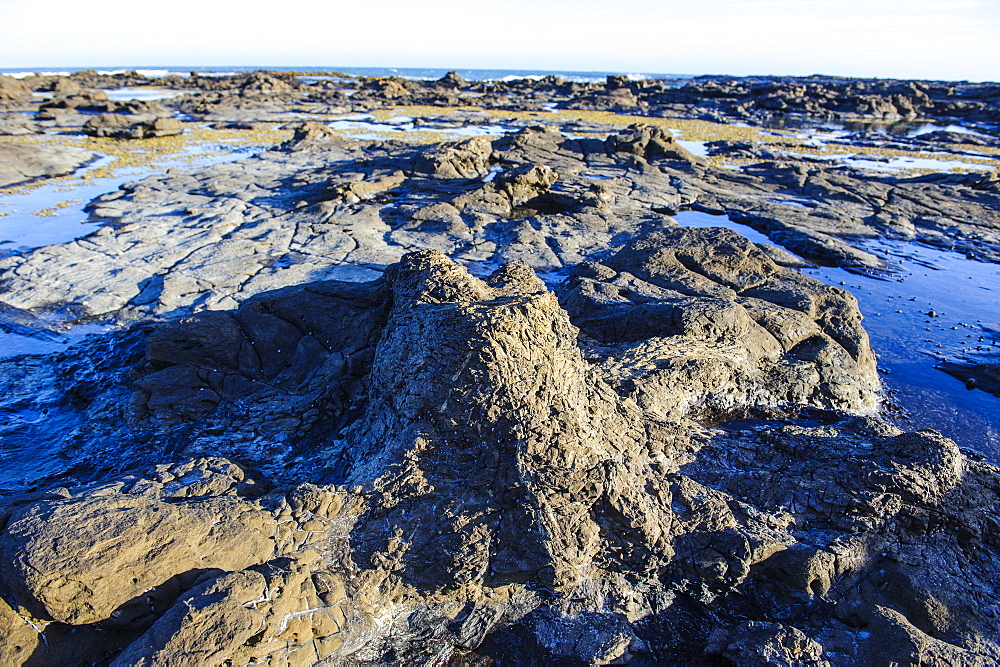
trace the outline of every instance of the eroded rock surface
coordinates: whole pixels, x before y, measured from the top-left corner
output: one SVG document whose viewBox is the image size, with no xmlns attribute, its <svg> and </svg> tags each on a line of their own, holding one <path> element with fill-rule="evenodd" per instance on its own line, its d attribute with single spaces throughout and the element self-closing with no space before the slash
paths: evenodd
<svg viewBox="0 0 1000 667">
<path fill-rule="evenodd" d="M 256 296 L 235 311 L 202 313 L 129 334 L 146 350 L 129 375 L 134 399 L 125 407 L 121 428 L 138 433 L 153 423 L 189 427 L 146 442 L 148 471 L 6 498 L 2 535 L 4 653 L 40 662 L 107 660 L 117 664 L 316 662 L 567 661 L 591 664 L 726 659 L 736 661 L 916 662 L 922 658 L 969 663 L 1000 660 L 1000 621 L 992 604 L 1000 571 L 1000 471 L 962 454 L 954 443 L 932 432 L 904 433 L 875 418 L 817 409 L 781 422 L 737 421 L 721 429 L 704 428 L 672 408 L 659 411 L 641 397 L 669 386 L 682 405 L 701 401 L 698 387 L 667 381 L 622 389 L 621 374 L 593 355 L 623 353 L 612 344 L 659 341 L 705 349 L 725 344 L 733 357 L 795 349 L 794 334 L 855 347 L 858 387 L 871 356 L 845 294 L 787 274 L 745 240 L 688 229 L 650 235 L 566 281 L 558 297 L 523 263 L 510 263 L 481 280 L 435 250 L 408 254 L 373 283 L 313 283 Z M 298 458 L 277 462 L 266 475 L 196 451 L 207 447 L 252 462 L 254 448 L 225 427 L 237 414 L 241 423 L 278 426 L 263 440 Z M 771 399 L 796 382 L 778 373 L 767 386 L 773 395 L 746 409 L 788 409 Z M 647 306 L 649 318 L 622 316 L 625 326 L 611 327 L 603 309 L 616 304 L 625 310 Z M 842 327 L 804 306 L 818 299 L 840 304 Z M 831 402 L 829 380 L 820 380 L 811 396 L 821 405 Z M 626 302 L 594 300 L 596 293 L 633 296 Z"/>
<path fill-rule="evenodd" d="M 349 141 L 333 135 L 330 129 L 316 123 L 301 125 L 291 142 L 254 158 L 183 173 L 173 172 L 129 184 L 90 203 L 91 219 L 104 223 L 99 230 L 77 241 L 0 259 L 0 300 L 19 309 L 50 312 L 65 321 L 85 317 L 122 320 L 236 306 L 237 302 L 261 291 L 323 278 L 370 279 L 410 249 L 437 248 L 483 275 L 505 262 L 521 260 L 553 281 L 584 260 L 599 260 L 631 240 L 672 225 L 669 215 L 688 208 L 721 213 L 767 233 L 772 241 L 798 256 L 785 261 L 879 269 L 881 260 L 843 239 L 880 236 L 913 240 L 959 250 L 979 259 L 1000 259 L 1000 201 L 990 176 L 975 174 L 938 178 L 860 177 L 835 170 L 778 161 L 740 171 L 707 167 L 657 128 L 629 128 L 605 141 L 567 138 L 554 127 L 531 126 L 500 140 L 477 139 L 426 149 L 383 142 Z"/>
<path fill-rule="evenodd" d="M 854 297 L 845 291 L 823 285 L 795 271 L 777 266 L 756 246 L 728 229 L 672 229 L 634 241 L 602 264 L 580 264 L 559 292 L 574 322 L 591 341 L 589 352 L 605 367 L 615 386 L 653 414 L 680 416 L 696 410 L 718 415 L 748 407 L 793 402 L 854 411 L 874 411 L 880 399 L 875 360 Z"/>
</svg>

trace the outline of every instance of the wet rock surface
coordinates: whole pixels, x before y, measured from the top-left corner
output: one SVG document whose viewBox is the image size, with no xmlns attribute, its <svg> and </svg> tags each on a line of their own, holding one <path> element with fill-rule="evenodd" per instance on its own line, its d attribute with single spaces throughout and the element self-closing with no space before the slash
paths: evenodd
<svg viewBox="0 0 1000 667">
<path fill-rule="evenodd" d="M 73 241 L 0 257 L 0 330 L 58 341 L 60 328 L 88 321 L 112 328 L 56 354 L 0 359 L 0 457 L 9 467 L 0 485 L 0 662 L 15 664 L 291 664 L 426 663 L 987 664 L 1000 661 L 1000 621 L 995 606 L 1000 570 L 1000 470 L 935 431 L 902 431 L 879 416 L 884 393 L 856 298 L 795 270 L 818 264 L 893 276 L 883 259 L 858 246 L 863 237 L 917 241 L 990 262 L 1000 261 L 1000 194 L 994 172 L 916 175 L 873 172 L 721 139 L 697 156 L 659 124 L 519 119 L 504 137 L 481 136 L 423 146 L 383 139 L 353 140 L 303 116 L 302 109 L 372 110 L 401 103 L 525 110 L 552 108 L 713 117 L 747 121 L 942 118 L 994 123 L 995 90 L 987 84 L 700 78 L 679 85 L 612 77 L 603 85 L 561 81 L 470 82 L 453 73 L 435 82 L 382 79 L 307 82 L 283 72 L 155 80 L 186 94 L 162 104 L 110 100 L 100 88 L 153 85 L 139 74 L 80 73 L 0 81 L 0 104 L 44 106 L 36 120 L 3 120 L 9 134 L 77 127 L 105 141 L 156 141 L 199 120 L 237 128 L 284 121 L 294 136 L 255 157 L 128 182 L 86 205 L 97 231 Z M 775 245 L 752 242 L 731 230 L 680 228 L 673 216 L 688 210 L 725 215 L 766 235 Z M 991 356 L 941 369 L 987 392 L 996 378 Z M 963 138 L 945 130 L 897 140 L 956 150 Z M 996 138 L 984 134 L 968 145 L 989 150 Z"/>
<path fill-rule="evenodd" d="M 41 132 L 40 128 L 31 119 L 20 113 L 0 113 L 0 136 L 13 136 L 37 134 Z"/>
<path fill-rule="evenodd" d="M 980 389 L 1000 397 L 1000 360 L 995 355 L 981 354 L 968 354 L 959 358 L 942 362 L 937 367 L 963 382 L 969 390 Z"/>
</svg>

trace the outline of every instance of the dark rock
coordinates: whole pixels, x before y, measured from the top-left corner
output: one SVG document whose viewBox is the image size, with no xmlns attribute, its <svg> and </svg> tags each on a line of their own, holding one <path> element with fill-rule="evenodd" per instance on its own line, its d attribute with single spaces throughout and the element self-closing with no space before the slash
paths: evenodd
<svg viewBox="0 0 1000 667">
<path fill-rule="evenodd" d="M 1000 361 L 994 356 L 983 354 L 979 355 L 967 355 L 955 360 L 944 361 L 938 364 L 937 368 L 965 383 L 968 389 L 979 389 L 1000 397 Z"/>
<path fill-rule="evenodd" d="M 263 72 L 252 72 L 245 80 L 240 87 L 241 95 L 265 93 L 267 94 L 284 93 L 292 91 L 295 87 L 283 80 Z"/>
<path fill-rule="evenodd" d="M 450 88 L 460 89 L 468 86 L 469 82 L 466 80 L 455 71 L 450 71 L 437 82 Z"/>
<path fill-rule="evenodd" d="M 181 135 L 184 127 L 182 122 L 174 118 L 151 118 L 145 115 L 127 115 L 112 113 L 105 113 L 92 118 L 84 124 L 83 131 L 90 136 L 103 137 L 111 137 L 121 139 L 140 139 Z"/>
<path fill-rule="evenodd" d="M 608 138 L 606 142 L 607 147 L 610 152 L 624 153 L 636 156 L 650 162 L 657 160 L 678 160 L 694 164 L 703 164 L 704 160 L 695 156 L 676 142 L 668 131 L 654 126 L 634 125 Z"/>
</svg>

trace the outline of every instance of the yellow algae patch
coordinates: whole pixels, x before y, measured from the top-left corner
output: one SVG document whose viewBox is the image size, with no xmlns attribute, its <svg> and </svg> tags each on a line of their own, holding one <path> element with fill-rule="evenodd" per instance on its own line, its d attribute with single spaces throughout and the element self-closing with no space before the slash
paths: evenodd
<svg viewBox="0 0 1000 667">
<path fill-rule="evenodd" d="M 22 184 L 21 185 L 9 186 L 5 188 L 0 188 L 0 196 L 13 195 L 26 194 L 29 192 L 29 188 Z M 49 179 L 49 182 L 60 180 L 66 180 L 67 177 L 60 177 L 62 178 Z"/>
<path fill-rule="evenodd" d="M 33 212 L 34 215 L 41 217 L 55 217 L 57 214 L 57 209 L 69 208 L 75 204 L 79 204 L 83 200 L 68 200 L 66 201 L 59 202 L 50 207 Z"/>
<path fill-rule="evenodd" d="M 468 114 L 463 120 L 472 125 L 478 122 L 485 124 L 514 120 L 541 124 L 583 121 L 623 128 L 635 124 L 648 124 L 679 132 L 682 139 L 697 141 L 734 140 L 768 143 L 774 136 L 756 129 L 740 125 L 705 121 L 631 115 L 600 111 L 573 110 L 537 111 L 515 111 L 467 106 L 441 107 L 413 105 L 401 105 L 368 111 L 374 122 L 383 123 L 401 117 L 432 119 Z M 376 138 L 416 144 L 429 144 L 469 137 L 468 133 L 456 128 L 455 133 L 444 129 L 431 131 L 413 130 L 402 132 L 395 130 L 334 129 L 339 134 L 350 136 L 360 132 Z M 604 139 L 608 133 L 592 132 L 580 132 L 579 136 Z M 802 141 L 789 137 L 779 140 L 796 145 Z M 344 114 L 345 118 L 354 114 Z"/>
<path fill-rule="evenodd" d="M 985 155 L 993 155 L 1000 156 L 1000 148 L 991 146 L 983 146 L 971 144 L 948 144 L 949 148 L 969 153 L 977 153 Z"/>
<path fill-rule="evenodd" d="M 110 176 L 119 170 L 127 167 L 156 168 L 163 161 L 181 161 L 193 165 L 205 157 L 225 153 L 225 148 L 211 148 L 215 144 L 224 143 L 228 145 L 273 145 L 291 137 L 291 131 L 271 130 L 212 130 L 206 127 L 188 125 L 188 131 L 181 135 L 144 139 L 120 139 L 85 137 L 73 137 L 62 143 L 82 148 L 115 158 L 113 163 L 89 170 L 82 178 L 93 179 Z"/>
<path fill-rule="evenodd" d="M 754 128 L 730 123 L 622 114 L 608 111 L 578 110 L 531 111 L 516 111 L 500 109 L 488 109 L 472 106 L 438 107 L 420 106 L 395 106 L 390 108 L 372 111 L 370 115 L 381 121 L 400 116 L 434 118 L 461 112 L 481 114 L 485 117 L 500 120 L 514 120 L 534 122 L 557 121 L 584 121 L 622 127 L 637 124 L 645 124 L 681 131 L 683 139 L 696 141 L 737 140 L 766 143 L 767 134 Z"/>
<path fill-rule="evenodd" d="M 818 147 L 807 143 L 798 130 L 752 128 L 741 124 L 644 116 L 603 111 L 578 110 L 532 111 L 512 111 L 465 106 L 455 107 L 397 106 L 391 108 L 375 110 L 369 114 L 377 121 L 382 123 L 397 117 L 436 118 L 467 113 L 467 121 L 499 122 L 510 120 L 545 123 L 546 121 L 559 123 L 582 121 L 623 128 L 635 124 L 647 124 L 674 131 L 682 140 L 699 141 L 741 141 L 793 151 L 797 153 L 832 158 L 847 158 L 865 155 L 967 163 L 973 171 L 977 165 L 991 166 L 997 163 L 986 154 L 1000 154 L 1000 149 L 984 149 L 973 146 L 962 146 L 962 151 L 975 152 L 978 148 L 981 155 L 944 154 L 923 150 L 909 150 L 831 143 Z M 469 136 L 465 133 L 441 131 L 430 132 L 415 130 L 407 132 L 374 130 L 365 133 L 377 138 L 417 144 L 429 144 Z M 713 156 L 706 159 L 715 166 L 742 166 L 759 162 L 759 160 L 721 156 Z M 597 132 L 580 132 L 579 136 L 602 139 L 608 134 Z M 915 172 L 936 171 L 928 166 L 903 170 Z M 358 130 L 337 130 L 344 135 L 356 134 Z"/>
</svg>

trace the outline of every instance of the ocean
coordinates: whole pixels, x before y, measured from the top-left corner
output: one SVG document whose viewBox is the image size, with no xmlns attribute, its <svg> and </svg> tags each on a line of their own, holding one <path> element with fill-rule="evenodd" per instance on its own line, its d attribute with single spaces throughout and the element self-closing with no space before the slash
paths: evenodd
<svg viewBox="0 0 1000 667">
<path fill-rule="evenodd" d="M 323 76 L 332 73 L 340 73 L 355 77 L 397 77 L 416 80 L 438 80 L 452 70 L 469 81 L 507 81 L 521 79 L 539 79 L 548 76 L 556 76 L 572 82 L 587 83 L 597 83 L 605 81 L 608 75 L 623 75 L 635 80 L 655 79 L 676 80 L 692 79 L 695 75 L 671 73 L 591 71 L 489 69 L 403 68 L 379 67 L 358 67 L 318 66 L 314 67 L 274 66 L 261 66 L 243 67 L 203 66 L 196 67 L 170 66 L 147 66 L 92 68 L 42 68 L 35 70 L 28 68 L 0 69 L 0 73 L 20 78 L 36 73 L 53 75 L 57 74 L 68 75 L 74 72 L 95 69 L 98 73 L 107 75 L 135 71 L 151 78 L 159 78 L 169 75 L 189 76 L 193 73 L 203 76 L 222 76 L 259 70 L 290 72 L 296 72 L 309 79 L 309 74 Z"/>
</svg>

